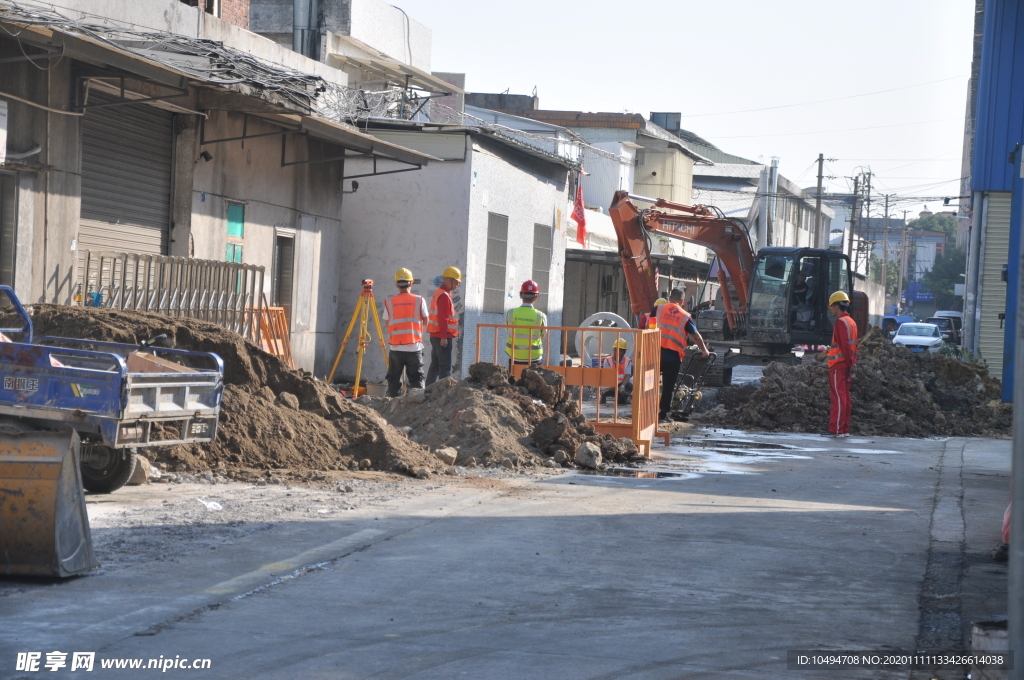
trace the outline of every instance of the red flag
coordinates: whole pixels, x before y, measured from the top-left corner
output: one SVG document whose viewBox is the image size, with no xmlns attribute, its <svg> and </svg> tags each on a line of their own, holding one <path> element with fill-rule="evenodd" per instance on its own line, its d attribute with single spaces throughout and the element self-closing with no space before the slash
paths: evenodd
<svg viewBox="0 0 1024 680">
<path fill-rule="evenodd" d="M 577 242 L 582 246 L 586 247 L 586 224 L 582 184 L 582 175 L 579 179 L 574 206 L 571 217 L 576 224 Z"/>
</svg>

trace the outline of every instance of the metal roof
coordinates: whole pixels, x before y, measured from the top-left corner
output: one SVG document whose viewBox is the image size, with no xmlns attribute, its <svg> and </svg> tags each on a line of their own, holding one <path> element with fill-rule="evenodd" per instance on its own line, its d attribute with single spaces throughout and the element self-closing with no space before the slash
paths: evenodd
<svg viewBox="0 0 1024 680">
<path fill-rule="evenodd" d="M 682 139 L 657 125 L 649 121 L 645 121 L 645 125 L 643 129 L 639 130 L 638 134 L 660 139 L 667 142 L 671 147 L 678 150 L 695 161 L 696 164 L 703 165 L 714 165 L 712 161 L 688 148 L 685 144 Z"/>
<path fill-rule="evenodd" d="M 542 110 L 503 110 L 504 113 L 545 122 L 564 127 L 589 127 L 608 128 L 643 129 L 645 122 L 644 116 L 637 114 L 616 113 L 604 112 L 596 113 L 576 111 Z"/>
</svg>

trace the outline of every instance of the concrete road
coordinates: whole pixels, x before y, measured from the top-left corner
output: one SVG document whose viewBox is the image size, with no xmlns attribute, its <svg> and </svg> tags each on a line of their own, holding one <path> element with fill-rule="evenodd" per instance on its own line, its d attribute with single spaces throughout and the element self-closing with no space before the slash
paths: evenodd
<svg viewBox="0 0 1024 680">
<path fill-rule="evenodd" d="M 804 435 L 756 436 L 710 431 L 660 450 L 656 468 L 683 476 L 643 479 L 570 474 L 498 480 L 457 480 L 344 519 L 280 521 L 250 532 L 209 522 L 195 528 L 205 537 L 162 559 L 135 563 L 65 582 L 0 581 L 0 678 L 94 678 L 157 677 L 159 670 L 101 670 L 101 662 L 117 659 L 209 659 L 209 670 L 170 668 L 167 677 L 385 679 L 520 678 L 909 678 L 909 671 L 787 671 L 787 650 L 887 650 L 962 646 L 968 620 L 1004 612 L 1005 569 L 984 555 L 997 541 L 1008 487 L 1009 443 L 998 440 L 825 439 Z M 15 671 L 17 653 L 96 651 L 94 671 L 55 671 Z M 106 498 L 130 517 L 133 504 L 171 489 L 154 485 Z M 962 673 L 931 673 L 912 677 L 964 677 Z M 209 533 L 221 537 L 209 550 Z"/>
</svg>

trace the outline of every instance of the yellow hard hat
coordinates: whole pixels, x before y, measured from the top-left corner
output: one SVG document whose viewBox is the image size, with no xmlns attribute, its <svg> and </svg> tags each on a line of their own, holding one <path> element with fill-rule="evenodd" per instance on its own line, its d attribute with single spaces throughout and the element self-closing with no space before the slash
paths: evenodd
<svg viewBox="0 0 1024 680">
<path fill-rule="evenodd" d="M 667 304 L 668 301 L 664 298 L 659 298 L 655 301 L 654 306 L 658 306 L 663 304 Z"/>
<path fill-rule="evenodd" d="M 628 349 L 628 342 L 624 339 L 620 338 L 614 342 L 613 347 L 616 349 L 624 349 L 622 350 Z"/>
<path fill-rule="evenodd" d="M 462 273 L 457 267 L 453 266 L 448 266 L 444 271 L 442 275 L 444 277 L 453 279 L 460 282 L 462 281 Z"/>
<path fill-rule="evenodd" d="M 850 299 L 848 295 L 845 291 L 840 290 L 835 292 L 830 296 L 828 304 L 830 307 L 834 304 L 838 302 L 842 302 L 849 303 Z"/>
<path fill-rule="evenodd" d="M 401 268 L 396 272 L 395 277 L 395 283 L 401 283 L 403 282 L 412 284 L 414 282 L 414 278 L 412 273 L 409 269 L 405 268 Z"/>
</svg>

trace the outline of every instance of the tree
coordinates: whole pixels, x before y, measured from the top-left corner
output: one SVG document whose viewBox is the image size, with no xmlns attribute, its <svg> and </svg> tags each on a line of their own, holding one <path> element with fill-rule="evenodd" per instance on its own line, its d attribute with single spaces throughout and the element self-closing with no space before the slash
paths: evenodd
<svg viewBox="0 0 1024 680">
<path fill-rule="evenodd" d="M 899 261 L 890 258 L 886 268 L 886 276 L 887 280 L 885 288 L 885 294 L 890 295 L 895 294 L 898 283 L 899 269 Z M 873 253 L 870 256 L 870 275 L 873 282 L 881 284 L 882 268 L 882 260 Z"/>
<path fill-rule="evenodd" d="M 957 224 L 957 220 L 956 216 L 947 214 L 934 214 L 909 221 L 907 225 L 910 229 L 927 230 L 931 231 L 942 232 L 955 239 Z"/>
<path fill-rule="evenodd" d="M 967 251 L 957 248 L 949 248 L 944 255 L 937 255 L 932 270 L 924 274 L 923 281 L 933 293 L 936 306 L 936 309 L 959 309 L 962 304 L 962 297 L 954 295 L 954 285 L 965 281 L 961 274 L 965 274 Z"/>
</svg>

